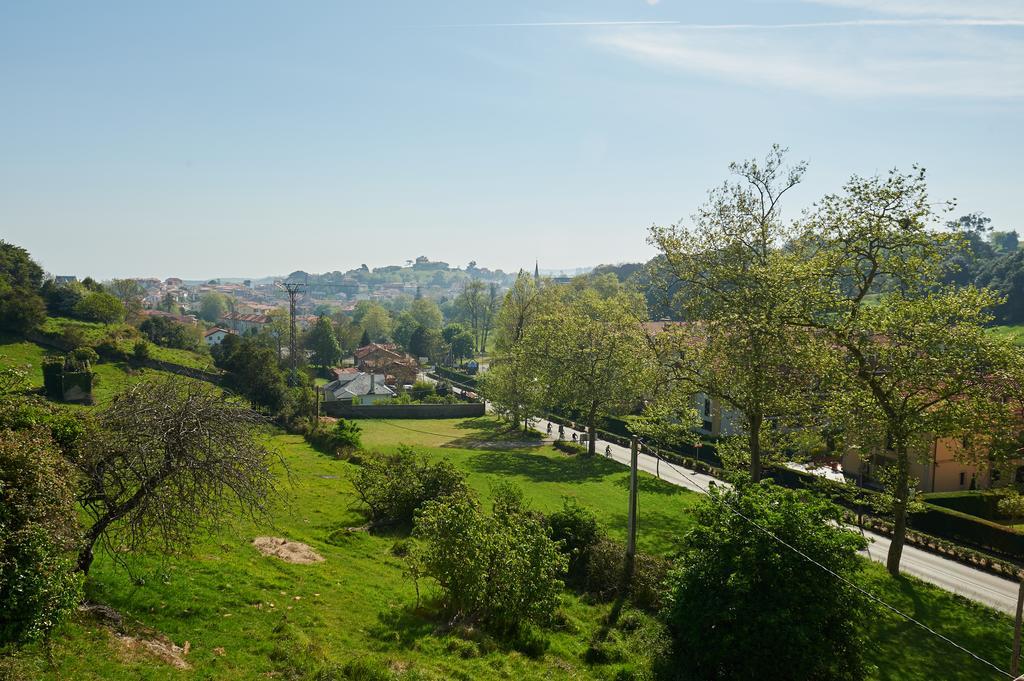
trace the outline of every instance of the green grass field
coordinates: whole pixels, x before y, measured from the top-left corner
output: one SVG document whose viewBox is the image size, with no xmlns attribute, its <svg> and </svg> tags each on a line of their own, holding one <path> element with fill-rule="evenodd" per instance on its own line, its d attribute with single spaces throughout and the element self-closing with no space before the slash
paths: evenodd
<svg viewBox="0 0 1024 681">
<path fill-rule="evenodd" d="M 84 615 L 61 629 L 54 642 L 51 667 L 39 647 L 29 648 L 20 661 L 31 679 L 215 679 L 302 678 L 294 673 L 326 664 L 366 659 L 389 671 L 392 678 L 478 679 L 613 678 L 618 674 L 642 670 L 651 647 L 649 627 L 612 629 L 613 655 L 607 664 L 588 664 L 583 658 L 610 609 L 608 604 L 590 604 L 566 591 L 559 627 L 550 633 L 551 648 L 537 661 L 508 648 L 482 649 L 449 632 L 442 622 L 414 609 L 414 587 L 403 575 L 403 562 L 390 553 L 397 538 L 343 530 L 365 523 L 346 478 L 353 466 L 315 453 L 299 436 L 275 435 L 270 439 L 290 468 L 287 499 L 278 505 L 272 523 L 241 523 L 200 539 L 191 556 L 124 555 L 132 574 L 114 564 L 109 555 L 99 554 L 88 587 L 89 598 L 117 609 L 133 627 L 148 626 L 179 645 L 190 644 L 190 670 L 177 670 L 144 653 L 127 654 L 109 631 Z M 485 500 L 494 482 L 510 481 L 520 485 L 535 509 L 550 510 L 560 507 L 564 496 L 572 496 L 599 515 L 610 534 L 623 537 L 627 500 L 627 473 L 623 467 L 603 459 L 568 458 L 545 445 L 503 432 L 489 419 L 435 421 L 363 421 L 364 443 L 369 449 L 390 450 L 404 442 L 435 458 L 448 458 L 461 468 Z M 868 565 L 860 581 L 868 588 L 948 636 L 997 661 L 1008 661 L 1012 624 L 1006 617 L 911 579 L 891 580 L 880 566 Z M 868 622 L 868 655 L 879 668 L 877 679 L 997 679 L 971 659 L 893 616 L 879 612 Z M 667 556 L 692 522 L 690 510 L 699 497 L 642 474 L 640 498 L 640 548 Z M 297 566 L 261 556 L 250 544 L 253 536 L 279 536 L 308 543 L 325 557 L 324 563 Z"/>
<path fill-rule="evenodd" d="M 991 327 L 988 331 L 994 335 L 1008 339 L 1016 345 L 1024 345 L 1024 325 L 1001 325 Z"/>
</svg>

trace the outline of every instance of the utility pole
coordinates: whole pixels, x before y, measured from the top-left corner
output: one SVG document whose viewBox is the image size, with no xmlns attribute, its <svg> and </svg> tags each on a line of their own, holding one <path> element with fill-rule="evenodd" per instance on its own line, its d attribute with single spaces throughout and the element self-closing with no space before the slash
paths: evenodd
<svg viewBox="0 0 1024 681">
<path fill-rule="evenodd" d="M 637 437 L 632 437 L 630 444 L 630 487 L 628 517 L 627 556 L 627 564 L 631 564 L 636 552 L 637 510 L 638 466 L 638 441 Z"/>
<path fill-rule="evenodd" d="M 1015 678 L 1020 672 L 1021 635 L 1022 629 L 1022 614 L 1024 614 L 1024 581 L 1020 584 L 1016 612 L 1015 625 L 1010 672 Z"/>
<path fill-rule="evenodd" d="M 279 287 L 284 289 L 287 293 L 289 298 L 289 360 L 290 370 L 289 381 L 292 386 L 298 385 L 298 357 L 296 323 L 296 300 L 298 295 L 305 292 L 307 287 L 308 283 L 289 282 L 285 281 L 278 284 Z"/>
</svg>

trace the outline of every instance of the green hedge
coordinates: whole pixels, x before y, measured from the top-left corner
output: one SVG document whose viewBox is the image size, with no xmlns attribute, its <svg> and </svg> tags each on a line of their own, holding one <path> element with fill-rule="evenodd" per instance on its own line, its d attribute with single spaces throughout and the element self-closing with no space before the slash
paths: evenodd
<svg viewBox="0 0 1024 681">
<path fill-rule="evenodd" d="M 437 366 L 434 370 L 434 373 L 455 383 L 465 385 L 474 388 L 478 387 L 478 381 L 477 377 L 446 367 Z"/>
<path fill-rule="evenodd" d="M 1024 559 L 1024 535 L 1002 525 L 978 517 L 930 503 L 926 503 L 926 511 L 912 515 L 910 524 L 914 529 L 972 547 L 987 553 L 1019 563 Z"/>
<path fill-rule="evenodd" d="M 998 502 L 1002 498 L 1000 494 L 993 492 L 965 491 L 961 492 L 933 493 L 924 495 L 927 503 L 992 521 L 996 521 L 1004 517 L 998 510 Z"/>
</svg>

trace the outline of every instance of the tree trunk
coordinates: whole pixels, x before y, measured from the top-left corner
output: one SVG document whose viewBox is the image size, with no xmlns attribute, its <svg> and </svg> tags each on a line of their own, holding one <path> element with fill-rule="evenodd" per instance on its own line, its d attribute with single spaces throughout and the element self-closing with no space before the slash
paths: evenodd
<svg viewBox="0 0 1024 681">
<path fill-rule="evenodd" d="M 112 521 L 109 516 L 100 520 L 90 528 L 83 538 L 83 545 L 78 554 L 76 569 L 84 575 L 88 575 L 90 569 L 94 559 L 94 554 L 93 549 L 96 542 Z"/>
<path fill-rule="evenodd" d="M 762 418 L 759 414 L 750 418 L 748 437 L 748 444 L 750 452 L 750 473 L 752 481 L 756 482 L 760 481 L 762 474 L 762 468 L 760 442 L 760 433 L 762 426 Z"/>
<path fill-rule="evenodd" d="M 896 488 L 894 492 L 894 504 L 893 508 L 894 520 L 893 533 L 885 567 L 892 576 L 899 576 L 901 557 L 905 541 L 908 498 L 908 482 L 909 478 L 907 449 L 905 444 L 900 444 L 897 453 L 897 464 Z"/>
<path fill-rule="evenodd" d="M 596 454 L 596 410 L 592 410 L 588 419 L 588 434 L 589 432 L 588 453 L 592 455 Z"/>
</svg>

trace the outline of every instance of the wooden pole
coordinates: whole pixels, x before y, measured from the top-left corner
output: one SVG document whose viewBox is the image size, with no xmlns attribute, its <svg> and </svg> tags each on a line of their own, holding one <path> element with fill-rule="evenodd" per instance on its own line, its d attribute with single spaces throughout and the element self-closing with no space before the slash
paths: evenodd
<svg viewBox="0 0 1024 681">
<path fill-rule="evenodd" d="M 1020 583 L 1017 605 L 1011 663 L 1010 673 L 1016 677 L 1020 672 L 1021 633 L 1022 629 L 1022 614 L 1024 614 L 1024 582 Z"/>
<path fill-rule="evenodd" d="M 637 516 L 638 461 L 638 442 L 637 438 L 633 437 L 630 444 L 630 487 L 628 519 L 627 558 L 631 560 L 635 556 L 636 546 Z"/>
</svg>

